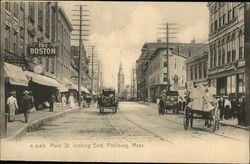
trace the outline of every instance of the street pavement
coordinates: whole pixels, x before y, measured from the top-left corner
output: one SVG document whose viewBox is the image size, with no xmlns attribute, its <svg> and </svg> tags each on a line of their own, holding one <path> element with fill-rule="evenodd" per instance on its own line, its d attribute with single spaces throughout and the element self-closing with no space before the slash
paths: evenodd
<svg viewBox="0 0 250 164">
<path fill-rule="evenodd" d="M 113 114 L 110 109 L 105 109 L 104 114 L 99 114 L 99 111 L 94 104 L 89 108 L 85 108 L 73 113 L 70 113 L 62 117 L 47 123 L 43 126 L 26 134 L 20 141 L 13 143 L 19 145 L 25 151 L 20 154 L 14 156 L 28 160 L 39 160 L 40 157 L 46 160 L 86 161 L 132 162 L 235 162 L 245 163 L 249 162 L 249 131 L 226 126 L 220 126 L 219 130 L 212 134 L 212 128 L 208 128 L 204 126 L 204 120 L 194 120 L 193 128 L 186 130 L 183 127 L 183 115 L 168 114 L 163 116 L 158 114 L 157 108 L 133 102 L 120 102 L 118 112 Z M 30 150 L 37 154 L 36 159 L 29 155 Z M 13 159 L 13 155 L 6 153 L 4 157 Z"/>
</svg>

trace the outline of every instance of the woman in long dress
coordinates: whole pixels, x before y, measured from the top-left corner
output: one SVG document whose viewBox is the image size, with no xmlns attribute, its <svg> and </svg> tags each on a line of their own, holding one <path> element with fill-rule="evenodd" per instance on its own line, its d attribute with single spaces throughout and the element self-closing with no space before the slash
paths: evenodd
<svg viewBox="0 0 250 164">
<path fill-rule="evenodd" d="M 70 108 L 74 108 L 75 106 L 75 100 L 73 94 L 74 93 L 71 93 L 68 101 L 69 101 Z"/>
<path fill-rule="evenodd" d="M 66 97 L 63 93 L 62 98 L 62 102 L 63 110 L 67 109 L 66 108 L 66 104 L 67 100 L 66 101 Z"/>
</svg>

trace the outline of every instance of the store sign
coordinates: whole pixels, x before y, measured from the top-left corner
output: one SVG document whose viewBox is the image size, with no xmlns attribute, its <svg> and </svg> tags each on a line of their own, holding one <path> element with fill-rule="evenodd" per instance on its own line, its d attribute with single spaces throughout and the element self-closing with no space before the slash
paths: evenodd
<svg viewBox="0 0 250 164">
<path fill-rule="evenodd" d="M 42 74 L 44 71 L 44 67 L 41 65 L 36 65 L 34 68 L 34 72 L 38 74 Z"/>
<path fill-rule="evenodd" d="M 52 57 L 56 56 L 57 52 L 57 49 L 55 44 L 51 43 L 34 43 L 28 46 L 28 51 L 31 57 L 41 57 L 43 56 L 48 57 Z"/>
<path fill-rule="evenodd" d="M 25 62 L 24 58 L 23 58 L 19 56 L 14 54 L 7 51 L 5 51 L 4 61 L 8 63 L 16 65 L 20 67 L 25 68 L 25 66 L 26 62 Z"/>
</svg>

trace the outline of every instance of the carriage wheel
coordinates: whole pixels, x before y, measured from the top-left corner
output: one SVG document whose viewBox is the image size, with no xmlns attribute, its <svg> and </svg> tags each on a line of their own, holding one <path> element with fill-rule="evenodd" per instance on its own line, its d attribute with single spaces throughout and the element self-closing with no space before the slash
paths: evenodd
<svg viewBox="0 0 250 164">
<path fill-rule="evenodd" d="M 189 126 L 189 119 L 186 115 L 183 120 L 184 129 L 187 130 Z"/>
</svg>

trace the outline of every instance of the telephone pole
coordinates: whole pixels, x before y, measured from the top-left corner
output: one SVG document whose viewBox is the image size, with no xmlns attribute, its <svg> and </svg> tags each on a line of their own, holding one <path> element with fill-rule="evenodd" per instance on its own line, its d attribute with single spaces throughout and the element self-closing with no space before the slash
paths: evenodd
<svg viewBox="0 0 250 164">
<path fill-rule="evenodd" d="M 91 26 L 88 24 L 82 23 L 85 21 L 90 21 L 82 18 L 84 17 L 82 16 L 90 16 L 88 15 L 83 15 L 83 12 L 87 12 L 90 10 L 83 10 L 83 6 L 88 6 L 86 5 L 76 5 L 74 6 L 79 6 L 80 9 L 78 10 L 73 10 L 71 11 L 75 11 L 79 13 L 79 15 L 72 15 L 80 18 L 78 19 L 72 19 L 73 22 L 76 22 L 76 24 L 72 24 L 73 27 L 78 27 L 80 28 L 72 31 L 77 31 L 80 33 L 78 34 L 73 34 L 70 36 L 76 36 L 80 38 L 78 39 L 71 39 L 74 40 L 78 40 L 79 42 L 79 55 L 78 60 L 79 58 L 78 65 L 78 104 L 80 108 L 81 100 L 81 68 L 82 49 L 83 41 L 82 36 L 90 36 L 82 33 L 84 32 L 82 31 L 90 31 L 88 30 L 84 30 L 83 27 L 84 26 Z"/>
<path fill-rule="evenodd" d="M 176 26 L 178 24 L 174 23 L 171 23 L 167 22 L 163 24 L 160 24 L 164 27 L 158 28 L 160 30 L 164 30 L 164 32 L 160 33 L 157 34 L 162 34 L 166 35 L 163 37 L 159 37 L 159 38 L 167 40 L 166 41 L 166 56 L 167 68 L 166 66 L 167 70 L 167 81 L 168 87 L 167 85 L 167 90 L 170 90 L 170 84 L 171 86 L 170 82 L 169 67 L 169 39 L 172 38 L 176 38 L 175 36 L 171 36 L 169 35 L 178 34 L 178 32 L 173 31 L 177 29 Z"/>
</svg>

